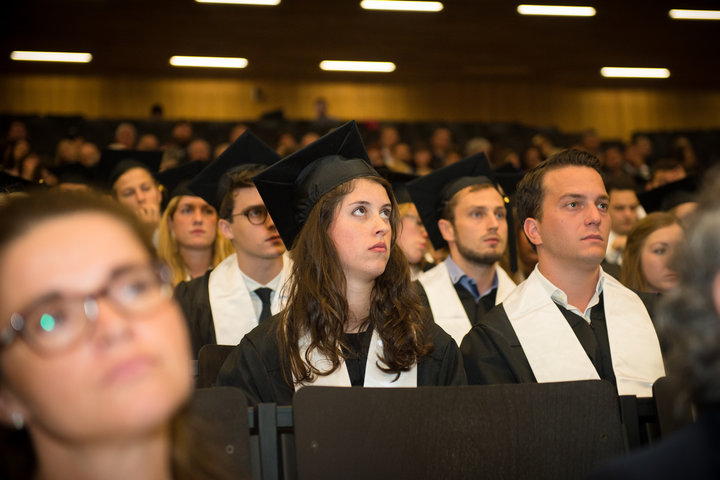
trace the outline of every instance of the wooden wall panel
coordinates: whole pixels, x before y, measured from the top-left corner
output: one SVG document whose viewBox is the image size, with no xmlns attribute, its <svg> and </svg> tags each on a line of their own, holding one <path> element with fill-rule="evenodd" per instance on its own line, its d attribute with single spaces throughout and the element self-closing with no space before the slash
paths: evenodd
<svg viewBox="0 0 720 480">
<path fill-rule="evenodd" d="M 268 111 L 282 108 L 287 117 L 293 119 L 312 119 L 314 100 L 321 95 L 328 100 L 331 115 L 344 119 L 399 121 L 517 122 L 534 126 L 556 126 L 566 132 L 577 132 L 594 126 L 604 139 L 626 139 L 636 130 L 666 130 L 700 128 L 720 128 L 720 91 L 689 91 L 622 89 L 561 88 L 530 84 L 506 83 L 444 83 L 407 85 L 377 82 L 369 83 L 268 81 L 256 82 L 245 79 L 214 79 L 107 77 L 50 75 L 6 75 L 0 78 L 0 114 L 80 114 L 92 118 L 120 118 L 137 119 L 146 117 L 152 104 L 162 103 L 167 118 L 198 120 L 251 120 Z"/>
</svg>

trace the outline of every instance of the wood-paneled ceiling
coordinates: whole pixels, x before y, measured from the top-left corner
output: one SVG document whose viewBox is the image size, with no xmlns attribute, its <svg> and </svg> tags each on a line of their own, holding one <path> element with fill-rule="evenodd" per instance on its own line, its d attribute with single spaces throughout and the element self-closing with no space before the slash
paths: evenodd
<svg viewBox="0 0 720 480">
<path fill-rule="evenodd" d="M 444 80 L 463 82 L 526 82 L 565 86 L 717 89 L 720 85 L 720 21 L 678 21 L 668 18 L 669 8 L 720 8 L 719 1 L 616 0 L 554 3 L 592 5 L 599 12 L 593 18 L 560 18 L 520 16 L 516 11 L 518 1 L 496 0 L 447 0 L 441 13 L 400 13 L 361 10 L 358 0 L 283 0 L 277 7 L 260 7 L 200 4 L 192 0 L 16 0 L 3 2 L 0 24 L 0 72 L 20 73 L 240 78 L 258 80 L 433 82 Z M 95 59 L 87 65 L 14 62 L 8 58 L 11 50 L 47 50 L 91 52 Z M 249 59 L 248 69 L 240 70 L 172 68 L 167 62 L 172 55 L 240 56 Z M 322 59 L 395 61 L 398 70 L 391 74 L 358 74 L 323 72 L 317 66 Z M 672 73 L 668 80 L 619 80 L 601 78 L 599 71 L 602 66 L 640 66 L 669 68 Z"/>
</svg>

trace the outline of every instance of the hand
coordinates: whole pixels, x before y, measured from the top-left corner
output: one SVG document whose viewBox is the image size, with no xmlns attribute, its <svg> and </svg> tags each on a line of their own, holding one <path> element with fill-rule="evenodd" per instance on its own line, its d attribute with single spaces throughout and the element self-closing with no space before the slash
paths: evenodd
<svg viewBox="0 0 720 480">
<path fill-rule="evenodd" d="M 151 205 L 144 205 L 138 208 L 136 212 L 142 223 L 153 229 L 159 224 L 161 217 L 159 209 L 159 206 Z"/>
</svg>

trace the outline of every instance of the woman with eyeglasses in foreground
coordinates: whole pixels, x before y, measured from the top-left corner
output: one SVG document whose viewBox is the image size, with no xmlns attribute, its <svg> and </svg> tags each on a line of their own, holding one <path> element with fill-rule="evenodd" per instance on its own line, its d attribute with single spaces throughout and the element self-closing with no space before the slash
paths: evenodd
<svg viewBox="0 0 720 480">
<path fill-rule="evenodd" d="M 138 219 L 128 210 L 114 202 L 86 194 L 51 192 L 10 199 L 0 210 L 0 422 L 19 431 L 3 430 L 0 472 L 11 478 L 68 479 L 115 478 L 122 479 L 219 478 L 207 459 L 199 457 L 185 408 L 193 388 L 189 338 L 180 310 L 172 299 L 171 279 L 156 259 L 151 243 Z"/>
</svg>

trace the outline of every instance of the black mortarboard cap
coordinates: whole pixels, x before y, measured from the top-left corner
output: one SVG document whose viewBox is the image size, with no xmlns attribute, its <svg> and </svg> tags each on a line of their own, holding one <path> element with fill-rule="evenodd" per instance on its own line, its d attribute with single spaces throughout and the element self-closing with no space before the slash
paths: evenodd
<svg viewBox="0 0 720 480">
<path fill-rule="evenodd" d="M 50 172 L 56 176 L 58 180 L 58 184 L 66 184 L 70 183 L 75 184 L 94 185 L 95 173 L 94 169 L 78 163 L 71 163 L 67 164 L 64 164 L 50 168 Z"/>
<path fill-rule="evenodd" d="M 697 201 L 696 194 L 698 187 L 698 183 L 696 177 L 687 177 L 680 180 L 662 185 L 661 186 L 638 194 L 638 199 L 647 213 L 651 213 L 657 211 L 667 211 L 683 203 Z"/>
<path fill-rule="evenodd" d="M 161 150 L 153 151 L 144 151 L 120 149 L 104 149 L 99 162 L 99 173 L 105 178 L 105 186 L 111 189 L 114 184 L 121 175 L 133 168 L 143 168 L 155 177 L 159 169 L 163 154 Z"/>
<path fill-rule="evenodd" d="M 414 174 L 399 172 L 392 170 L 385 166 L 375 167 L 378 174 L 390 182 L 395 197 L 398 204 L 405 203 L 412 203 L 412 200 L 406 186 L 408 182 L 418 178 L 418 175 Z"/>
<path fill-rule="evenodd" d="M 238 172 L 253 167 L 270 165 L 278 161 L 281 157 L 251 132 L 247 129 L 242 135 L 229 145 L 225 151 L 214 160 L 188 183 L 187 188 L 196 195 L 202 198 L 218 211 L 230 184 L 228 173 Z"/>
<path fill-rule="evenodd" d="M 157 180 L 163 187 L 166 192 L 168 192 L 166 196 L 168 201 L 175 196 L 183 195 L 198 196 L 187 188 L 188 183 L 210 163 L 199 161 L 192 161 L 176 167 L 174 167 L 159 173 L 156 176 Z"/>
<path fill-rule="evenodd" d="M 341 126 L 270 167 L 254 177 L 254 182 L 265 204 L 286 247 L 290 250 L 295 239 L 305 222 L 310 211 L 320 198 L 337 186 L 352 179 L 367 176 L 379 176 L 372 167 L 356 123 L 352 121 Z"/>
</svg>

